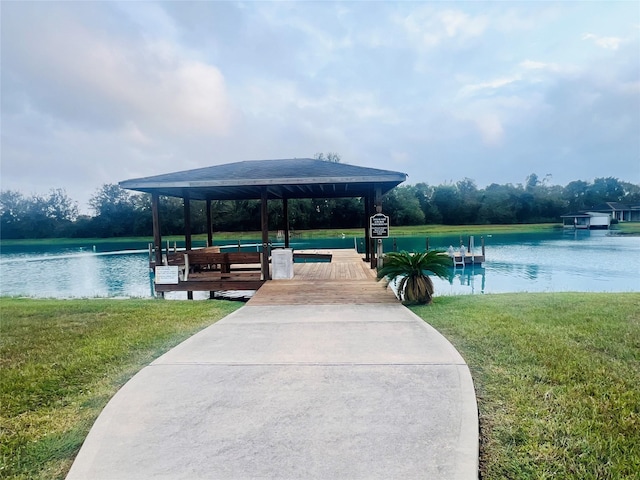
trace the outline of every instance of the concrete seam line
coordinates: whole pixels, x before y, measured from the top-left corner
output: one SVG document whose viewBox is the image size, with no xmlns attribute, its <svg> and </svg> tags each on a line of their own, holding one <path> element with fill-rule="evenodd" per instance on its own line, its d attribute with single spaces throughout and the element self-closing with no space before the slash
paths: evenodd
<svg viewBox="0 0 640 480">
<path fill-rule="evenodd" d="M 217 366 L 240 367 L 257 367 L 280 366 L 299 366 L 322 367 L 329 367 L 333 366 L 337 367 L 346 366 L 344 367 L 363 366 L 424 366 L 447 367 L 467 367 L 466 363 L 440 363 L 418 362 L 414 363 L 404 362 L 393 363 L 387 362 L 383 363 L 361 362 L 347 363 L 349 362 L 329 362 L 325 363 L 319 362 L 280 362 L 258 363 L 222 362 L 173 362 L 171 363 L 153 364 L 148 366 L 155 367 L 182 366 Z"/>
</svg>

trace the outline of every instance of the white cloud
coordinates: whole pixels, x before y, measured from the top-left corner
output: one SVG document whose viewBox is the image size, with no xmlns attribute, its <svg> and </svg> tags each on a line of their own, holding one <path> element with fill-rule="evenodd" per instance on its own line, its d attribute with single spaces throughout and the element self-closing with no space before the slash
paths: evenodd
<svg viewBox="0 0 640 480">
<path fill-rule="evenodd" d="M 620 45 L 623 41 L 623 39 L 618 37 L 606 37 L 600 36 L 590 33 L 586 33 L 581 36 L 582 40 L 591 40 L 598 46 L 605 49 L 616 50 L 620 47 Z"/>
<path fill-rule="evenodd" d="M 228 97 L 223 76 L 217 68 L 192 59 L 173 45 L 161 40 L 154 41 L 137 37 L 118 37 L 84 24 L 67 11 L 58 13 L 58 23 L 49 22 L 47 18 L 37 16 L 28 28 L 12 26 L 11 41 L 16 42 L 14 53 L 4 65 L 14 75 L 31 83 L 31 104 L 61 121 L 82 123 L 84 129 L 94 125 L 106 125 L 119 126 L 132 123 L 145 134 L 155 133 L 190 134 L 194 132 L 223 135 L 228 132 L 233 114 L 233 109 Z"/>
<path fill-rule="evenodd" d="M 101 185 L 129 178 L 246 159 L 310 156 L 320 151 L 338 151 L 345 162 L 406 170 L 412 182 L 437 183 L 469 176 L 480 184 L 522 181 L 530 172 L 550 172 L 561 181 L 576 180 L 576 169 L 564 169 L 557 152 L 590 177 L 611 175 L 626 179 L 637 163 L 639 118 L 638 30 L 629 31 L 638 7 L 623 3 L 508 3 L 490 2 L 426 3 L 402 2 L 248 2 L 115 3 L 111 2 L 4 2 L 2 8 L 2 187 L 46 192 L 50 188 L 65 187 L 72 198 L 85 197 Z M 605 28 L 611 38 L 592 34 Z"/>
<path fill-rule="evenodd" d="M 518 65 L 526 70 L 538 71 L 562 74 L 569 74 L 577 72 L 577 67 L 570 65 L 564 65 L 556 63 L 550 62 L 545 62 L 529 60 L 525 60 Z"/>
<path fill-rule="evenodd" d="M 466 85 L 459 90 L 458 97 L 469 97 L 474 95 L 479 92 L 484 92 L 489 91 L 489 93 L 499 89 L 513 84 L 521 80 L 520 76 L 517 75 L 508 77 L 498 78 L 490 81 Z"/>
<path fill-rule="evenodd" d="M 409 37 L 418 42 L 421 47 L 428 49 L 435 47 L 446 41 L 453 41 L 464 43 L 482 35 L 490 24 L 486 15 L 472 16 L 462 11 L 450 9 L 442 10 L 435 10 L 431 7 L 425 7 L 414 11 L 401 20 L 403 26 Z"/>
</svg>

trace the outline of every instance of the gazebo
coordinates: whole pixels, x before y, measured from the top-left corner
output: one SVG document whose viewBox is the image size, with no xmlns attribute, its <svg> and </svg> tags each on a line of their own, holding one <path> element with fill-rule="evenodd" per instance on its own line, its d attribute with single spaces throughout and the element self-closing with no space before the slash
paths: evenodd
<svg viewBox="0 0 640 480">
<path fill-rule="evenodd" d="M 269 241 L 268 228 L 268 201 L 279 200 L 283 204 L 285 247 L 289 247 L 289 231 L 288 200 L 307 198 L 345 198 L 349 197 L 364 198 L 364 218 L 382 211 L 381 202 L 383 195 L 406 180 L 407 174 L 399 172 L 363 167 L 308 158 L 243 161 L 123 181 L 118 184 L 123 188 L 151 194 L 156 266 L 162 263 L 162 243 L 159 213 L 160 196 L 183 198 L 184 204 L 184 228 L 186 249 L 191 251 L 190 200 L 206 201 L 207 231 L 208 245 L 213 245 L 213 224 L 211 200 L 242 200 L 261 199 L 262 252 L 268 252 Z M 366 257 L 374 267 L 374 258 L 369 237 L 368 221 L 365 221 Z M 269 257 L 267 253 L 261 257 L 262 279 L 269 279 Z"/>
</svg>

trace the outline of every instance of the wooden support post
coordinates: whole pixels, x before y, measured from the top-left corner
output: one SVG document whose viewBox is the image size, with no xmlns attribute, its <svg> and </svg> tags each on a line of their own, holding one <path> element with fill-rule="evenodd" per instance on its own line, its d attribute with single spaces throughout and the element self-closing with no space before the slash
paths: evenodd
<svg viewBox="0 0 640 480">
<path fill-rule="evenodd" d="M 262 187 L 261 192 L 261 218 L 262 240 L 262 256 L 261 261 L 262 279 L 266 280 L 270 280 L 269 271 L 269 248 L 268 225 L 268 192 L 266 187 Z"/>
<path fill-rule="evenodd" d="M 375 240 L 372 244 L 371 261 L 370 265 L 372 270 L 378 266 L 379 262 L 376 257 L 381 257 L 382 247 L 381 242 L 375 242 Z M 376 186 L 374 190 L 374 196 L 373 200 L 375 209 L 375 213 L 382 213 L 382 198 L 381 187 Z"/>
<path fill-rule="evenodd" d="M 159 194 L 152 193 L 152 218 L 153 230 L 155 249 L 155 265 L 162 265 L 162 243 L 160 226 L 159 211 Z"/>
<path fill-rule="evenodd" d="M 185 243 L 185 247 L 188 252 L 192 249 L 191 232 L 191 217 L 190 202 L 190 198 L 188 190 L 184 190 L 183 202 L 184 208 L 184 223 Z M 193 300 L 193 291 L 187 291 L 187 297 L 189 300 Z"/>
<path fill-rule="evenodd" d="M 288 209 L 288 199 L 283 197 L 283 205 L 284 227 L 284 232 L 285 248 L 289 248 L 290 244 L 290 235 L 289 233 L 290 229 L 290 225 Z"/>
<path fill-rule="evenodd" d="M 206 203 L 206 208 L 207 238 L 207 242 L 206 246 L 209 247 L 213 246 L 213 225 L 211 205 L 211 200 L 207 198 Z M 210 290 L 209 295 L 210 300 L 215 298 L 215 292 Z"/>
<path fill-rule="evenodd" d="M 189 194 L 187 190 L 185 190 L 183 199 L 184 211 L 184 226 L 185 242 L 185 246 L 186 250 L 192 250 L 191 233 L 191 220 L 190 199 Z"/>
<path fill-rule="evenodd" d="M 155 266 L 162 265 L 162 243 L 160 223 L 159 212 L 159 194 L 155 193 L 152 193 L 152 200 L 151 204 L 152 210 L 152 220 L 153 230 L 155 249 Z M 161 298 L 164 298 L 164 294 L 162 291 L 160 294 Z"/>
<path fill-rule="evenodd" d="M 207 199 L 206 202 L 206 206 L 207 228 L 207 247 L 213 246 L 213 226 L 211 206 L 211 200 Z"/>
<path fill-rule="evenodd" d="M 426 237 L 426 251 L 429 251 L 430 247 L 430 244 L 429 237 Z"/>
<path fill-rule="evenodd" d="M 364 198 L 365 228 L 365 237 L 364 241 L 365 247 L 365 261 L 368 262 L 370 261 L 371 246 L 370 237 L 370 233 L 369 220 L 372 210 L 371 199 L 371 195 L 367 194 Z"/>
</svg>

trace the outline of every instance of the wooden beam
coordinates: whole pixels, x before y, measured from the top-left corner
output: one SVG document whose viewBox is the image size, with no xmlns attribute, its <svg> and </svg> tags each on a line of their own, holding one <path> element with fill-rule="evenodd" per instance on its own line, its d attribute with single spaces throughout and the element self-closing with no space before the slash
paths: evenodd
<svg viewBox="0 0 640 480">
<path fill-rule="evenodd" d="M 160 224 L 159 211 L 159 194 L 155 193 L 152 193 L 152 199 L 151 203 L 152 211 L 152 218 L 153 232 L 155 248 L 155 265 L 162 265 L 162 244 Z"/>
<path fill-rule="evenodd" d="M 185 247 L 188 252 L 192 249 L 191 232 L 191 218 L 190 199 L 189 190 L 185 188 L 183 197 L 184 213 L 184 223 L 185 243 Z M 189 300 L 193 300 L 193 291 L 187 291 L 187 297 Z"/>
<path fill-rule="evenodd" d="M 178 284 L 156 284 L 156 292 L 185 291 L 209 291 L 209 292 L 225 290 L 258 290 L 264 283 L 264 281 L 258 280 L 213 280 L 209 281 L 205 280 L 181 282 Z"/>
<path fill-rule="evenodd" d="M 207 247 L 213 246 L 213 223 L 212 218 L 211 201 L 209 198 L 206 202 L 206 206 L 207 228 Z"/>
<path fill-rule="evenodd" d="M 289 234 L 290 226 L 288 210 L 288 200 L 287 198 L 283 198 L 283 206 L 284 226 L 285 244 L 285 248 L 289 248 L 290 242 Z"/>
<path fill-rule="evenodd" d="M 186 250 L 192 250 L 191 233 L 191 218 L 190 199 L 189 192 L 186 188 L 183 193 L 184 217 L 184 226 L 185 242 L 185 246 Z"/>
<path fill-rule="evenodd" d="M 262 241 L 262 249 L 263 253 L 261 265 L 262 275 L 263 280 L 270 280 L 269 271 L 269 248 L 268 225 L 268 192 L 266 187 L 261 187 L 261 219 Z"/>
<path fill-rule="evenodd" d="M 370 260 L 371 245 L 370 244 L 369 219 L 372 209 L 371 195 L 369 192 L 364 198 L 364 214 L 365 218 L 364 222 L 365 238 L 365 261 L 369 262 Z"/>
</svg>

